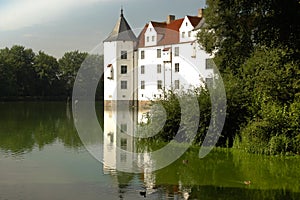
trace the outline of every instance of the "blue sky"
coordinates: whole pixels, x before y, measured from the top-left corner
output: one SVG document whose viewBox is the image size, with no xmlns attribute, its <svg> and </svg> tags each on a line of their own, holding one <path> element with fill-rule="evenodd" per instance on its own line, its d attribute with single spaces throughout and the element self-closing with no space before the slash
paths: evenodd
<svg viewBox="0 0 300 200">
<path fill-rule="evenodd" d="M 124 14 L 132 28 L 138 32 L 145 24 L 151 20 L 156 21 L 165 21 L 167 14 L 174 14 L 178 18 L 188 15 L 197 15 L 197 9 L 205 6 L 205 0 L 0 0 L 0 48 L 9 47 L 15 44 L 22 45 L 35 51 L 41 50 L 58 58 L 62 56 L 64 52 L 76 50 L 85 51 L 89 52 L 103 40 L 112 30 L 119 16 L 121 4 L 124 8 Z"/>
</svg>

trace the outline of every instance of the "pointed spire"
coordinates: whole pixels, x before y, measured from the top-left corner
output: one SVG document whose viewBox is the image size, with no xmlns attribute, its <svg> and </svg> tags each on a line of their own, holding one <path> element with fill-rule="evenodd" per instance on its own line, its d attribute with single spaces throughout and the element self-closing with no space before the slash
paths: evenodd
<svg viewBox="0 0 300 200">
<path fill-rule="evenodd" d="M 122 18 L 123 14 L 123 6 L 121 4 L 121 15 L 120 15 Z"/>
<path fill-rule="evenodd" d="M 110 34 L 107 39 L 104 40 L 104 42 L 117 41 L 137 41 L 137 39 L 131 28 L 128 23 L 124 17 L 123 12 L 123 5 L 121 8 L 121 12 L 120 17 L 115 26 L 113 30 Z"/>
</svg>

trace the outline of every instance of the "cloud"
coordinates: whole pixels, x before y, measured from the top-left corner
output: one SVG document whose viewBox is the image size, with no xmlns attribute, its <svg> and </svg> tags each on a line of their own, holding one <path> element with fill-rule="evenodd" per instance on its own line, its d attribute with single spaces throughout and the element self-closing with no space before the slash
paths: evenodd
<svg viewBox="0 0 300 200">
<path fill-rule="evenodd" d="M 9 3 L 6 3 L 5 6 L 1 6 L 2 3 L 0 1 L 0 31 L 13 30 L 44 23 L 55 20 L 77 8 L 80 8 L 97 2 L 110 1 L 108 0 L 10 0 Z"/>
</svg>

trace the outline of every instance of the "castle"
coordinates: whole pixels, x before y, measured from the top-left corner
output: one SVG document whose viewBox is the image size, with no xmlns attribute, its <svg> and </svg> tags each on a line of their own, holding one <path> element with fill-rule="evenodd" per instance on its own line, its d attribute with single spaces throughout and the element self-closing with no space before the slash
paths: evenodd
<svg viewBox="0 0 300 200">
<path fill-rule="evenodd" d="M 103 41 L 104 45 L 104 101 L 112 102 L 113 101 L 131 101 L 129 102 L 154 100 L 164 96 L 164 91 L 169 90 L 177 91 L 190 89 L 202 85 L 204 82 L 211 83 L 213 79 L 213 71 L 210 62 L 212 55 L 206 53 L 197 42 L 197 34 L 201 27 L 205 26 L 205 19 L 203 16 L 203 9 L 198 9 L 198 16 L 186 16 L 177 20 L 174 15 L 167 16 L 167 20 L 163 22 L 157 22 L 151 21 L 145 25 L 137 38 L 124 16 L 122 8 L 120 16 L 113 30 L 107 38 Z"/>
</svg>

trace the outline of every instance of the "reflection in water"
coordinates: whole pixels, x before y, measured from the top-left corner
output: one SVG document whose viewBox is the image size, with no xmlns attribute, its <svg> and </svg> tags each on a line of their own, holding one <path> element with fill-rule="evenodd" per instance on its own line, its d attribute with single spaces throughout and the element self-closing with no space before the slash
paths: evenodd
<svg viewBox="0 0 300 200">
<path fill-rule="evenodd" d="M 62 142 L 67 147 L 76 149 L 82 147 L 82 144 L 73 125 L 73 120 L 70 114 L 70 107 L 65 105 L 64 103 L 4 103 L 0 105 L 1 116 L 0 114 L 0 149 L 8 153 L 10 152 L 13 156 L 18 156 L 31 151 L 36 147 L 42 149 L 46 145 L 56 142 Z"/>
<path fill-rule="evenodd" d="M 121 171 L 125 171 L 125 169 L 129 169 L 133 168 L 134 162 L 136 159 L 133 154 L 127 153 L 128 152 L 135 152 L 134 136 L 135 130 L 137 123 L 137 112 L 135 107 L 129 110 L 129 106 L 117 104 L 109 107 L 105 107 L 104 118 L 104 132 L 103 149 L 104 173 L 113 170 L 120 169 Z"/>
<path fill-rule="evenodd" d="M 104 108 L 100 105 L 96 105 L 97 114 L 100 124 L 104 129 L 103 157 L 105 162 L 103 167 L 84 151 L 78 151 L 84 149 L 75 129 L 73 123 L 71 107 L 63 103 L 0 103 L 0 199 L 20 199 L 20 196 L 13 196 L 18 190 L 23 199 L 58 199 L 62 196 L 72 199 L 300 199 L 300 157 L 278 157 L 254 155 L 232 150 L 220 149 L 215 149 L 204 159 L 198 159 L 199 148 L 193 147 L 171 165 L 151 173 L 151 167 L 158 161 L 149 156 L 139 157 L 130 157 L 122 151 L 135 152 L 137 145 L 132 137 L 135 133 L 137 123 L 142 119 L 142 113 L 147 111 L 124 106 Z M 115 169 L 129 168 L 139 167 L 142 173 L 134 174 L 121 172 Z M 244 180 L 251 180 L 251 185 L 245 185 Z M 48 194 L 43 196 L 43 192 Z"/>
</svg>

